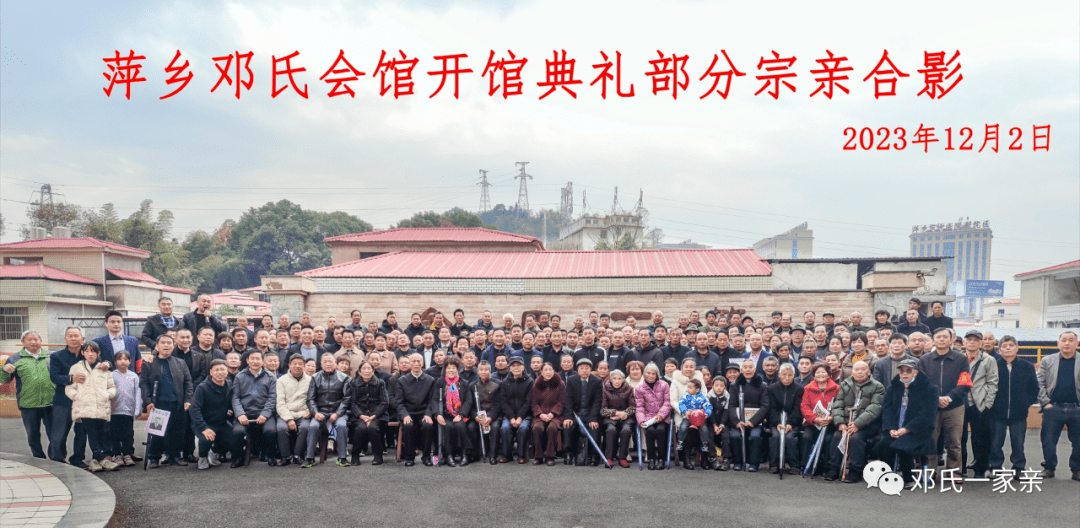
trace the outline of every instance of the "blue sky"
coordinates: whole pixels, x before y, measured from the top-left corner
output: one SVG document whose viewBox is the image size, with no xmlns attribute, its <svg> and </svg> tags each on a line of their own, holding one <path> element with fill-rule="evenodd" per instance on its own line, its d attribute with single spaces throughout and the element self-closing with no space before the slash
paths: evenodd
<svg viewBox="0 0 1080 528">
<path fill-rule="evenodd" d="M 478 169 L 489 170 L 493 203 L 513 204 L 517 198 L 514 161 L 529 161 L 531 206 L 558 208 L 559 189 L 573 180 L 578 212 L 585 189 L 592 211 L 608 209 L 617 185 L 621 205 L 632 205 L 643 189 L 652 227 L 661 227 L 671 242 L 689 238 L 717 247 L 742 247 L 806 221 L 815 232 L 817 257 L 905 255 L 911 225 L 954 222 L 960 217 L 990 221 L 995 237 L 991 274 L 1015 294 L 1013 274 L 1080 258 L 1080 28 L 1077 2 L 1030 2 L 1020 11 L 1006 2 L 912 2 L 870 9 L 865 2 L 807 3 L 603 2 L 427 3 L 242 2 L 90 3 L 5 2 L 0 17 L 0 209 L 9 228 L 2 241 L 14 241 L 33 190 L 47 182 L 69 202 L 95 207 L 111 201 L 125 217 L 146 197 L 175 214 L 175 235 L 215 228 L 249 207 L 284 198 L 318 210 L 345 210 L 383 228 L 419 210 L 478 207 Z M 910 135 L 921 124 L 935 127 L 939 140 L 930 151 L 843 151 L 845 127 L 905 127 Z M 986 123 L 1023 129 L 1023 152 L 943 152 L 945 128 L 973 127 L 978 150 Z M 923 51 L 959 51 L 963 81 L 940 101 L 919 96 Z M 412 97 L 380 97 L 372 72 L 382 49 L 419 58 Z M 482 71 L 490 49 L 502 57 L 508 49 L 527 59 L 523 97 L 489 97 Z M 104 96 L 103 57 L 130 49 L 148 57 L 131 99 Z M 225 89 L 209 93 L 217 77 L 211 57 L 252 50 L 255 86 L 238 101 Z M 652 93 L 647 72 L 658 51 L 688 55 L 689 88 L 677 99 Z M 773 51 L 795 58 L 795 94 L 784 89 L 779 99 L 758 95 L 757 60 Z M 817 86 L 810 73 L 827 49 L 850 60 L 849 95 L 808 97 Z M 577 99 L 560 91 L 541 101 L 544 61 L 563 48 L 576 61 Z M 270 98 L 270 58 L 295 52 L 310 99 L 288 92 Z M 728 99 L 697 99 L 712 83 L 697 80 L 722 48 L 746 76 L 734 79 Z M 592 65 L 621 51 L 623 84 L 634 83 L 636 97 L 600 99 Z M 352 85 L 358 97 L 326 98 L 330 86 L 318 80 L 341 50 L 364 75 Z M 434 99 L 436 54 L 467 53 L 460 100 L 449 97 L 449 86 Z M 872 82 L 862 82 L 885 50 L 909 78 L 899 80 L 897 97 L 874 100 Z M 166 101 L 165 67 L 179 48 L 195 76 L 184 92 Z M 1050 152 L 1031 152 L 1031 125 L 1052 125 Z"/>
</svg>

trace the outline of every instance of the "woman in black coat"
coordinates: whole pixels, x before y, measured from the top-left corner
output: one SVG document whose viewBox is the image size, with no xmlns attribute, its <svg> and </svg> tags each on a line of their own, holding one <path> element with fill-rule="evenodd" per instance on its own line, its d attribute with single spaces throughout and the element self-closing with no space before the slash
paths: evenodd
<svg viewBox="0 0 1080 528">
<path fill-rule="evenodd" d="M 938 404 L 939 392 L 926 376 L 919 373 L 916 368 L 917 362 L 913 359 L 905 359 L 898 368 L 898 374 L 892 381 L 884 399 L 881 424 L 882 438 L 875 448 L 876 457 L 892 466 L 894 472 L 901 473 L 906 484 L 913 484 L 912 470 L 915 457 L 933 454 L 936 447 L 932 435 Z"/>
<path fill-rule="evenodd" d="M 444 361 L 443 376 L 436 380 L 434 387 L 435 396 L 431 400 L 432 410 L 430 414 L 434 415 L 442 432 L 442 451 L 439 464 L 453 467 L 459 465 L 463 467 L 469 465 L 469 459 L 464 456 L 471 447 L 471 442 L 467 433 L 466 423 L 473 418 L 475 411 L 475 399 L 468 382 L 458 376 L 462 368 L 462 361 L 453 355 Z"/>
<path fill-rule="evenodd" d="M 351 464 L 355 466 L 360 464 L 359 456 L 370 440 L 373 458 L 372 465 L 382 465 L 383 435 L 379 423 L 387 420 L 388 396 L 385 383 L 375 373 L 375 366 L 370 362 L 364 360 L 359 367 L 357 376 L 351 381 L 352 392 L 348 408 L 350 419 L 354 424 L 352 435 L 353 448 Z"/>
</svg>

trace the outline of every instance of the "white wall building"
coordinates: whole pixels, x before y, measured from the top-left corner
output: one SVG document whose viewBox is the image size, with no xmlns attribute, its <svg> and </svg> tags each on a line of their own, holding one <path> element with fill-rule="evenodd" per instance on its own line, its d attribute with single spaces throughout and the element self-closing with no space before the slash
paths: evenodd
<svg viewBox="0 0 1080 528">
<path fill-rule="evenodd" d="M 761 240 L 754 244 L 755 251 L 765 259 L 808 259 L 813 257 L 813 231 L 808 228 L 808 223 L 805 222 L 781 234 Z"/>
<path fill-rule="evenodd" d="M 1066 263 L 1042 269 L 1015 275 L 1013 279 L 1021 282 L 1020 308 L 1019 312 L 1020 322 L 1022 327 L 1076 328 L 1080 327 L 1080 260 Z"/>
</svg>

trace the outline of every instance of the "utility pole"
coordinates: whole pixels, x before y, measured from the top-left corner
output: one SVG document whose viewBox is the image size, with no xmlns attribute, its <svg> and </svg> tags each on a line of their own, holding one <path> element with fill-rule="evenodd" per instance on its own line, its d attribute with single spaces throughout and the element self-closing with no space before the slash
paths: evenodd
<svg viewBox="0 0 1080 528">
<path fill-rule="evenodd" d="M 43 184 L 37 194 L 39 194 L 39 198 L 37 202 L 40 206 L 45 206 L 52 208 L 54 204 L 53 198 L 53 194 L 51 188 L 51 184 Z"/>
<path fill-rule="evenodd" d="M 516 165 L 520 165 L 520 174 L 514 178 L 516 179 L 520 179 L 519 196 L 517 204 L 518 214 L 522 214 L 527 217 L 529 213 L 529 202 L 527 188 L 527 179 L 533 179 L 531 175 L 526 174 L 525 167 L 529 162 L 516 162 Z"/>
<path fill-rule="evenodd" d="M 561 196 L 560 215 L 562 219 L 562 225 L 565 226 L 571 224 L 573 209 L 573 191 L 572 182 L 568 182 L 565 188 L 561 189 Z"/>
<path fill-rule="evenodd" d="M 618 191 L 617 185 L 614 190 L 614 197 L 612 209 L 611 213 L 614 215 L 619 214 Z"/>
<path fill-rule="evenodd" d="M 488 181 L 486 176 L 488 171 L 484 170 L 479 170 L 481 180 L 477 185 L 482 188 L 481 194 L 479 214 L 482 214 L 490 210 L 490 202 L 488 189 L 491 185 Z"/>
<path fill-rule="evenodd" d="M 543 243 L 546 248 L 547 244 L 547 216 L 546 209 L 543 213 L 543 218 L 542 237 Z"/>
</svg>

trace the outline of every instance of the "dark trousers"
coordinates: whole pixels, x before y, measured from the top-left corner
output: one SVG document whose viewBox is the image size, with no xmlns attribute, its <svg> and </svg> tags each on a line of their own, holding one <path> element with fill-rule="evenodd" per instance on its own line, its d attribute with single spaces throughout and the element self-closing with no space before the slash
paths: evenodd
<svg viewBox="0 0 1080 528">
<path fill-rule="evenodd" d="M 29 446 L 34 457 L 45 459 L 46 455 L 41 442 L 41 426 L 43 422 L 46 430 L 46 437 L 50 439 L 51 445 L 51 434 L 53 426 L 53 406 L 49 406 L 32 408 L 19 408 L 26 433 Z"/>
<path fill-rule="evenodd" d="M 986 413 L 978 411 L 975 406 L 967 406 L 965 412 L 961 443 L 961 465 L 965 472 L 968 465 L 968 453 L 967 444 L 969 436 L 969 425 L 970 427 L 971 451 L 971 467 L 975 473 L 983 473 L 987 471 L 991 444 L 991 433 L 989 420 Z"/>
<path fill-rule="evenodd" d="M 63 463 L 67 455 L 67 437 L 73 427 L 75 435 L 72 455 L 68 461 L 74 465 L 84 463 L 87 438 L 84 426 L 80 423 L 73 423 L 71 414 L 72 410 L 70 405 L 53 405 L 53 426 L 50 435 L 49 458 L 55 461 Z"/>
<path fill-rule="evenodd" d="M 803 462 L 802 467 L 805 469 L 815 463 L 809 459 L 821 431 L 814 426 L 808 425 L 803 430 L 800 452 L 803 458 Z M 823 473 L 828 467 L 829 458 L 828 451 L 835 432 L 835 427 L 831 424 L 826 426 L 822 443 L 816 458 L 816 469 L 815 474 Z"/>
<path fill-rule="evenodd" d="M 606 421 L 604 426 L 605 454 L 607 459 L 612 460 L 618 459 L 624 461 L 627 457 L 630 441 L 634 426 L 630 420 L 624 420 L 620 421 Z M 616 443 L 618 447 L 618 452 L 616 456 Z"/>
<path fill-rule="evenodd" d="M 277 439 L 276 419 L 269 419 L 261 425 L 256 422 L 257 416 L 254 417 L 248 416 L 248 423 L 246 426 L 242 424 L 237 420 L 232 425 L 232 433 L 240 447 L 237 453 L 243 455 L 246 449 L 246 435 L 252 435 L 252 442 L 253 450 L 265 455 L 270 456 L 275 446 Z"/>
<path fill-rule="evenodd" d="M 538 419 L 533 422 L 532 428 L 534 457 L 538 459 L 546 457 L 549 458 L 554 458 L 556 444 L 559 433 L 559 425 L 557 417 L 548 423 Z"/>
<path fill-rule="evenodd" d="M 86 433 L 87 438 L 91 451 L 92 459 L 98 461 L 104 459 L 109 453 L 110 449 L 109 445 L 108 422 L 103 419 L 82 418 L 81 423 Z"/>
<path fill-rule="evenodd" d="M 500 432 L 503 455 L 507 458 L 512 458 L 512 450 L 514 443 L 514 437 L 516 436 L 518 446 L 517 451 L 519 458 L 526 458 L 526 447 L 530 425 L 530 418 L 525 417 L 515 432 L 509 418 L 504 418 L 500 428 Z"/>
<path fill-rule="evenodd" d="M 730 440 L 732 451 L 732 458 L 737 463 L 759 464 L 762 460 L 763 442 L 761 426 L 756 426 L 746 431 L 745 434 L 741 432 L 737 428 L 732 430 Z M 747 442 L 747 461 L 742 461 L 742 443 L 745 435 Z"/>
<path fill-rule="evenodd" d="M 192 425 L 192 421 L 190 415 L 190 411 L 186 411 L 180 414 L 184 421 L 183 426 L 183 430 L 186 433 L 181 444 L 181 451 L 184 456 L 196 454 L 196 449 L 195 434 L 191 431 Z"/>
<path fill-rule="evenodd" d="M 426 415 L 422 414 L 411 414 L 411 423 L 406 424 L 402 421 L 402 458 L 405 460 L 415 459 L 415 455 L 417 440 L 418 435 L 419 437 L 421 454 L 423 460 L 429 459 L 431 455 L 433 424 L 426 423 L 423 419 Z"/>
<path fill-rule="evenodd" d="M 134 455 L 134 417 L 125 415 L 112 414 L 109 424 L 111 447 L 110 451 L 113 456 Z"/>
<path fill-rule="evenodd" d="M 589 440 L 582 433 L 576 421 L 572 421 L 570 427 L 565 429 L 563 433 L 563 448 L 566 454 L 575 454 L 579 464 L 583 464 L 591 456 L 597 454 L 592 452 L 593 448 L 588 444 Z M 587 434 L 591 436 L 594 440 L 598 440 L 600 431 L 599 427 L 597 430 L 587 429 Z M 588 422 L 585 426 L 588 427 Z"/>
<path fill-rule="evenodd" d="M 442 456 L 464 455 L 470 446 L 465 421 L 453 422 L 452 419 L 444 417 L 446 421 L 446 425 L 440 426 L 442 430 Z"/>
<path fill-rule="evenodd" d="M 668 431 L 669 424 L 665 422 L 658 422 L 644 429 L 644 441 L 647 452 L 647 456 L 649 460 L 665 460 L 667 455 Z"/>
<path fill-rule="evenodd" d="M 1024 448 L 1027 426 L 1027 416 L 1010 421 L 996 419 L 990 420 L 991 440 L 990 453 L 988 461 L 989 470 L 1003 469 L 1004 455 L 1003 447 L 1007 428 L 1011 447 L 1010 460 L 1013 468 L 1019 476 L 1021 471 L 1026 469 L 1026 459 Z"/>
<path fill-rule="evenodd" d="M 307 436 L 301 432 L 301 422 L 304 420 L 294 421 L 295 430 L 289 430 L 288 421 L 284 420 L 279 417 L 274 417 L 277 423 L 276 428 L 278 458 L 282 458 L 293 456 L 299 458 L 304 458 L 306 454 L 306 444 Z"/>
<path fill-rule="evenodd" d="M 730 433 L 729 429 L 725 427 L 719 434 L 716 434 L 712 428 L 711 423 L 708 427 L 713 431 L 713 447 L 719 447 L 721 452 L 721 458 L 730 461 L 732 458 L 732 453 L 730 439 Z"/>
<path fill-rule="evenodd" d="M 847 449 L 848 451 L 848 462 L 854 475 L 861 476 L 864 468 L 867 462 L 866 454 L 868 441 L 875 435 L 864 430 L 859 430 L 854 434 L 849 436 Z M 831 455 L 830 471 L 840 475 L 843 471 L 843 464 L 844 454 L 840 451 L 842 435 L 834 436 L 835 442 L 832 443 L 830 451 Z"/>
<path fill-rule="evenodd" d="M 914 482 L 912 472 L 914 464 L 914 459 L 913 455 L 907 452 L 893 448 L 893 443 L 897 440 L 887 434 L 883 434 L 881 439 L 874 448 L 874 453 L 877 459 L 885 462 L 891 466 L 894 472 L 901 474 L 905 482 Z"/>
<path fill-rule="evenodd" d="M 356 419 L 352 435 L 353 448 L 352 451 L 352 456 L 358 456 L 363 453 L 368 443 L 371 442 L 371 453 L 376 457 L 381 457 L 383 449 L 383 433 L 378 420 L 374 420 L 369 427 L 363 420 Z"/>
<path fill-rule="evenodd" d="M 167 424 L 164 438 L 149 434 L 148 439 L 147 457 L 151 461 L 159 460 L 163 452 L 168 458 L 179 458 L 182 440 L 187 431 L 181 429 L 183 420 L 179 418 L 183 410 L 182 405 L 178 402 L 163 402 L 156 405 L 155 408 L 170 412 L 170 418 Z"/>
<path fill-rule="evenodd" d="M 480 424 L 475 420 L 468 421 L 468 433 L 471 440 L 472 449 L 471 452 L 474 457 L 479 458 L 485 454 L 490 458 L 496 457 L 496 448 L 498 434 L 496 434 L 498 426 L 500 422 L 493 420 L 491 424 L 489 433 L 486 438 L 481 432 Z M 479 443 L 486 442 L 482 448 Z"/>
<path fill-rule="evenodd" d="M 789 467 L 799 467 L 800 463 L 800 459 L 798 450 L 800 435 L 798 429 L 793 427 L 791 431 L 783 435 L 784 441 L 785 461 Z M 780 442 L 781 436 L 778 429 L 774 429 L 770 438 L 769 457 L 770 465 L 779 465 L 779 460 Z"/>
<path fill-rule="evenodd" d="M 1075 404 L 1069 404 L 1063 405 L 1053 404 L 1050 408 L 1042 410 L 1043 418 L 1041 436 L 1044 459 L 1044 468 L 1050 470 L 1055 470 L 1058 462 L 1057 447 L 1063 427 L 1068 426 L 1068 437 L 1071 444 L 1071 455 L 1069 459 L 1070 470 L 1074 472 L 1080 471 L 1080 408 Z"/>
<path fill-rule="evenodd" d="M 223 455 L 227 452 L 231 452 L 234 460 L 238 460 L 243 454 L 243 447 L 235 436 L 233 429 L 227 422 L 217 424 L 208 424 L 208 428 L 214 432 L 215 438 L 213 441 L 207 440 L 202 431 L 191 431 L 192 438 L 198 437 L 198 445 L 197 449 L 198 457 L 203 458 L 207 457 L 211 449 L 219 455 Z"/>
</svg>

